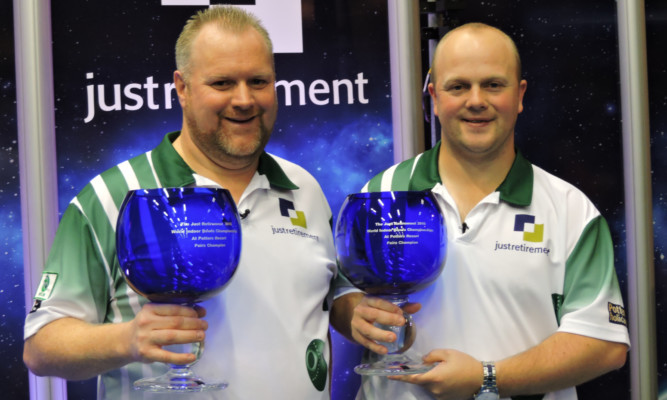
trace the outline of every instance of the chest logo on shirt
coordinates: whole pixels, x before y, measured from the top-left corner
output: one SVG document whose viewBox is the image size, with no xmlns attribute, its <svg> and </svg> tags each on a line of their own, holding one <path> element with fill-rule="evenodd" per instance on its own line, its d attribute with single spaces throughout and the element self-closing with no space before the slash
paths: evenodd
<svg viewBox="0 0 667 400">
<path fill-rule="evenodd" d="M 513 231 L 522 233 L 523 242 L 536 243 L 542 243 L 544 240 L 544 224 L 535 224 L 536 219 L 534 215 L 524 214 L 515 214 L 514 228 Z M 524 253 L 542 254 L 549 255 L 551 248 L 539 246 L 534 246 L 524 243 L 519 244 L 507 242 L 496 241 L 494 251 L 508 251 Z"/>
<path fill-rule="evenodd" d="M 279 197 L 279 208 L 281 216 L 288 218 L 291 223 L 291 225 L 298 228 L 290 228 L 271 226 L 271 230 L 274 235 L 279 234 L 286 234 L 319 241 L 319 236 L 311 234 L 303 230 L 308 228 L 305 212 L 296 210 L 293 202 Z"/>
<path fill-rule="evenodd" d="M 290 201 L 279 197 L 279 202 L 280 212 L 283 217 L 288 217 L 293 225 L 302 227 L 307 229 L 306 217 L 303 211 L 295 210 L 295 205 Z"/>
<path fill-rule="evenodd" d="M 523 232 L 523 240 L 529 242 L 533 242 L 538 243 L 543 241 L 544 224 L 535 224 L 535 216 L 526 214 L 517 214 L 515 217 L 514 231 Z"/>
</svg>

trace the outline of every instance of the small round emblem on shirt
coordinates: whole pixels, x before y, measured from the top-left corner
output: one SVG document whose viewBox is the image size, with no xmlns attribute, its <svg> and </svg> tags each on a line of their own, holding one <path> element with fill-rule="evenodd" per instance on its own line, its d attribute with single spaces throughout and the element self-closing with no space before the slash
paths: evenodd
<svg viewBox="0 0 667 400">
<path fill-rule="evenodd" d="M 318 391 L 322 391 L 325 389 L 328 375 L 327 372 L 327 364 L 323 353 L 325 348 L 325 344 L 322 340 L 314 339 L 308 346 L 306 352 L 306 365 L 309 376 L 314 386 Z"/>
</svg>

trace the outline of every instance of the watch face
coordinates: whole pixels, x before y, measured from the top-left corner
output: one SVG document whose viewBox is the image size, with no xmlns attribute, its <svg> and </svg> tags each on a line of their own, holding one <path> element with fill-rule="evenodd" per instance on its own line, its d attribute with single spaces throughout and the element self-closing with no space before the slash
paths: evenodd
<svg viewBox="0 0 667 400">
<path fill-rule="evenodd" d="M 489 392 L 482 392 L 484 393 L 480 393 L 477 397 L 476 395 L 475 400 L 497 400 L 499 399 L 499 395 L 497 393 Z"/>
</svg>

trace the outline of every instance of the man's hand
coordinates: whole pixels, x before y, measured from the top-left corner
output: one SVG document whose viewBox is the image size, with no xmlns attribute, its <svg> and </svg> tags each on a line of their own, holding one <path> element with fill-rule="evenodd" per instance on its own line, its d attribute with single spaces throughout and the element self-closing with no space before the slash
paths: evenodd
<svg viewBox="0 0 667 400">
<path fill-rule="evenodd" d="M 425 356 L 423 360 L 426 363 L 439 363 L 433 369 L 423 374 L 394 376 L 389 377 L 389 379 L 420 385 L 431 393 L 438 400 L 460 400 L 470 399 L 481 387 L 483 380 L 483 368 L 481 362 L 466 354 L 455 350 L 434 350 Z"/>
<path fill-rule="evenodd" d="M 161 348 L 166 345 L 192 343 L 204 340 L 207 322 L 201 319 L 206 313 L 203 308 L 161 304 L 146 304 L 132 321 L 120 323 L 93 324 L 70 317 L 58 319 L 46 325 L 35 334 L 26 340 L 24 346 L 24 361 L 30 370 L 38 376 L 56 376 L 71 380 L 83 380 L 123 366 L 131 362 L 161 362 L 185 365 L 193 362 L 196 357 L 189 353 L 182 354 L 170 352 Z"/>
<path fill-rule="evenodd" d="M 412 314 L 418 311 L 422 306 L 417 303 L 408 303 L 402 309 L 396 305 L 380 298 L 368 296 L 364 296 L 354 309 L 351 321 L 351 334 L 353 339 L 360 344 L 374 352 L 380 354 L 387 354 L 387 348 L 376 342 L 394 342 L 397 338 L 395 333 L 379 328 L 373 324 L 376 323 L 384 325 L 399 326 L 403 326 L 406 322 L 404 312 Z"/>
<path fill-rule="evenodd" d="M 164 346 L 200 342 L 205 338 L 205 331 L 208 327 L 207 322 L 201 319 L 205 316 L 206 312 L 204 308 L 198 306 L 192 307 L 176 305 L 147 303 L 130 324 L 130 353 L 135 361 L 150 363 L 157 362 L 185 365 L 195 361 L 196 355 L 189 353 L 174 353 L 163 349 Z"/>
</svg>

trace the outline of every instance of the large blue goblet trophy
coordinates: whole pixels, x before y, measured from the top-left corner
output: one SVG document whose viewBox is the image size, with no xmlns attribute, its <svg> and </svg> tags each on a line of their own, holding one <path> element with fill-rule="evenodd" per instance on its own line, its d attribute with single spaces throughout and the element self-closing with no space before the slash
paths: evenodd
<svg viewBox="0 0 667 400">
<path fill-rule="evenodd" d="M 237 208 L 228 190 L 217 188 L 193 187 L 189 188 L 164 188 L 131 190 L 126 196 L 120 208 L 116 233 L 117 255 L 123 275 L 130 287 L 138 293 L 153 302 L 186 305 L 192 305 L 210 298 L 222 291 L 232 277 L 239 262 L 241 243 L 241 229 Z M 134 389 L 154 392 L 194 392 L 223 389 L 228 385 L 223 382 L 205 382 L 189 369 L 193 363 L 186 365 L 171 365 L 167 373 L 158 377 L 140 379 L 134 383 Z M 203 350 L 203 343 L 194 343 L 187 346 L 199 359 Z M 170 351 L 175 347 L 167 346 Z"/>
<path fill-rule="evenodd" d="M 410 294 L 426 287 L 438 277 L 443 267 L 446 253 L 446 232 L 444 219 L 434 194 L 429 191 L 394 191 L 350 194 L 345 200 L 339 213 L 335 231 L 335 241 L 340 271 L 354 286 L 370 295 L 381 297 L 401 307 L 407 303 Z M 389 351 L 387 355 L 376 354 L 373 361 L 355 367 L 355 372 L 361 375 L 387 376 L 423 373 L 431 369 L 433 365 L 423 363 L 420 355 L 406 353 L 415 338 L 415 328 L 410 315 L 405 313 L 406 323 L 403 327 L 378 326 L 396 333 L 398 339 L 392 343 L 381 342 Z"/>
</svg>

